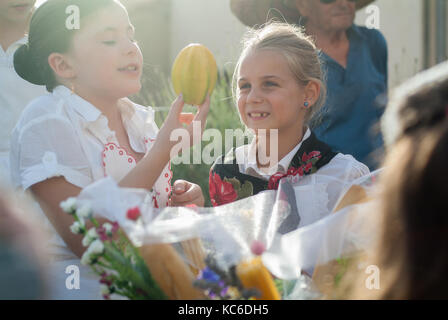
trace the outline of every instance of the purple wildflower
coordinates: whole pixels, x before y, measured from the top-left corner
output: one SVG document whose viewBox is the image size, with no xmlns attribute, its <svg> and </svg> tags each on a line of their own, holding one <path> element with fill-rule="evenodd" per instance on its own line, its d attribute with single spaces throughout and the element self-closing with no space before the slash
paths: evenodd
<svg viewBox="0 0 448 320">
<path fill-rule="evenodd" d="M 202 270 L 200 277 L 202 279 L 206 280 L 210 282 L 216 282 L 220 281 L 220 278 L 218 274 L 217 274 L 212 270 L 208 267 L 206 267 L 206 268 Z"/>
</svg>

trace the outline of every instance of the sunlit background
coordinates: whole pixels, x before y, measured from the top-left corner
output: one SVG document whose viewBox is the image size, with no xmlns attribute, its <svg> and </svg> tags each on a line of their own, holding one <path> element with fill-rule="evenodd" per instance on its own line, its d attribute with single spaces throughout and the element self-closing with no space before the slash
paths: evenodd
<svg viewBox="0 0 448 320">
<path fill-rule="evenodd" d="M 201 42 L 210 48 L 216 57 L 221 70 L 225 68 L 231 70 L 238 56 L 240 48 L 239 44 L 242 35 L 246 29 L 232 14 L 229 7 L 229 0 L 122 0 L 123 4 L 127 7 L 132 21 L 136 26 L 138 39 L 145 57 L 145 62 L 167 73 L 175 57 L 181 48 L 191 42 Z M 373 3 L 380 9 L 380 30 L 386 37 L 389 47 L 389 86 L 394 87 L 420 71 L 447 59 L 447 25 L 448 7 L 445 0 L 378 0 Z M 367 14 L 364 9 L 357 13 L 356 24 L 365 25 Z M 37 0 L 38 6 L 46 0 Z"/>
</svg>

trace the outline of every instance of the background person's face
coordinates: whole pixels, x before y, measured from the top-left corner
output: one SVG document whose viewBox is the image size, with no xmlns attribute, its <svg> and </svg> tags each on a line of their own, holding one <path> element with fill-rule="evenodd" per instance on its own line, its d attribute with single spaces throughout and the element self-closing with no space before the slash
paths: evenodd
<svg viewBox="0 0 448 320">
<path fill-rule="evenodd" d="M 0 0 L 0 22 L 20 23 L 26 21 L 30 15 L 34 7 L 36 0 Z"/>
<path fill-rule="evenodd" d="M 355 18 L 356 8 L 355 2 L 344 0 L 337 0 L 332 3 L 328 4 L 321 3 L 320 0 L 305 0 L 305 4 L 300 11 L 304 16 L 308 18 L 308 22 L 315 26 L 317 26 L 321 29 L 331 32 L 338 31 L 346 31 L 353 23 Z"/>
</svg>

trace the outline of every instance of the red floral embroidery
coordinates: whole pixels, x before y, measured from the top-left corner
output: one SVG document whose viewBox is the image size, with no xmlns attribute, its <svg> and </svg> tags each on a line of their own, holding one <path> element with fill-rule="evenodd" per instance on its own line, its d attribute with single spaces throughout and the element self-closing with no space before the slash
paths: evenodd
<svg viewBox="0 0 448 320">
<path fill-rule="evenodd" d="M 268 183 L 268 190 L 277 190 L 279 185 L 279 181 L 283 178 L 289 176 L 293 177 L 298 175 L 300 178 L 306 174 L 311 173 L 315 162 L 321 158 L 321 153 L 318 151 L 313 151 L 308 154 L 305 151 L 301 159 L 302 165 L 297 168 L 292 167 L 288 169 L 287 173 L 283 173 L 279 172 L 271 176 Z"/>
<path fill-rule="evenodd" d="M 268 189 L 272 190 L 276 190 L 278 189 L 279 181 L 283 178 L 287 176 L 289 174 L 283 174 L 285 173 L 278 172 L 270 177 L 268 184 Z"/>
<path fill-rule="evenodd" d="M 209 178 L 209 191 L 212 205 L 215 206 L 226 204 L 234 201 L 239 197 L 233 186 L 230 182 L 223 181 L 219 175 L 211 172 Z"/>
<path fill-rule="evenodd" d="M 306 164 L 308 162 L 314 158 L 318 158 L 317 159 L 321 158 L 321 153 L 318 151 L 313 151 L 308 154 L 305 151 L 304 154 L 302 156 L 302 163 Z"/>
<path fill-rule="evenodd" d="M 314 165 L 310 162 L 306 164 L 304 168 L 304 171 L 307 172 L 311 171 L 311 170 L 313 166 Z"/>
</svg>

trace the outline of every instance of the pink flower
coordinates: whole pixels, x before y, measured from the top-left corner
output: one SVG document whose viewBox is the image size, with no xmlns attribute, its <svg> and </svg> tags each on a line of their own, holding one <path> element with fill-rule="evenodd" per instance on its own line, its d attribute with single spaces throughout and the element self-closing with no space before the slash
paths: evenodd
<svg viewBox="0 0 448 320">
<path fill-rule="evenodd" d="M 130 209 L 127 211 L 126 217 L 131 220 L 136 221 L 141 215 L 141 213 L 139 207 L 135 207 Z"/>
<path fill-rule="evenodd" d="M 107 235 L 106 231 L 104 227 L 98 227 L 100 228 L 96 228 L 98 229 L 96 230 L 99 236 L 101 241 L 103 241 L 103 242 L 108 240 L 110 238 Z"/>
<path fill-rule="evenodd" d="M 112 232 L 113 234 L 118 231 L 119 227 L 119 226 L 118 222 L 113 222 L 112 225 Z"/>
<path fill-rule="evenodd" d="M 112 285 L 112 282 L 109 277 L 111 276 L 109 275 L 105 272 L 104 271 L 101 275 L 100 283 L 105 285 L 109 287 Z"/>
<path fill-rule="evenodd" d="M 263 253 L 266 249 L 266 248 L 263 242 L 255 240 L 255 241 L 252 242 L 251 247 L 251 252 L 255 255 L 259 256 L 263 254 Z"/>
</svg>

